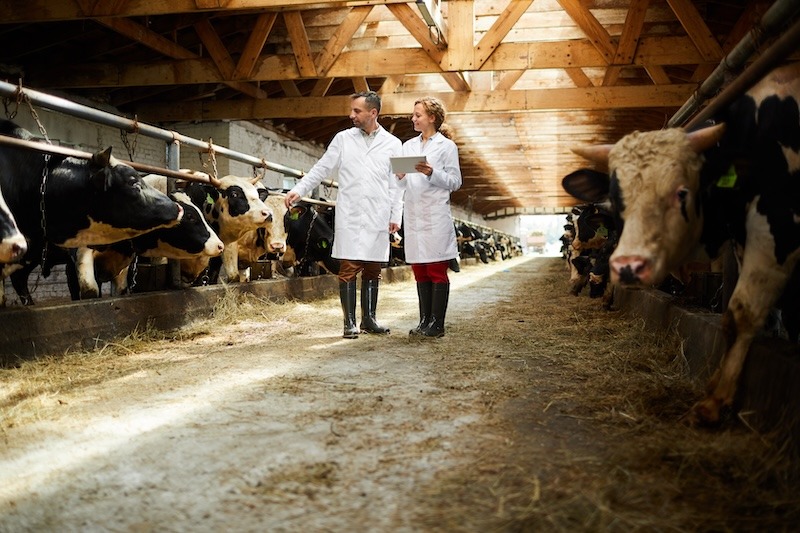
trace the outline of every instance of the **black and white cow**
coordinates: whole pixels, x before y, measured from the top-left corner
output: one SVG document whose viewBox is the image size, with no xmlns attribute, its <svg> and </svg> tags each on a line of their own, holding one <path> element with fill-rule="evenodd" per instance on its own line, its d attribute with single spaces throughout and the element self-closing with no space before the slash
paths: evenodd
<svg viewBox="0 0 800 533">
<path fill-rule="evenodd" d="M 334 207 L 316 206 L 305 202 L 301 202 L 287 211 L 284 218 L 287 237 L 287 250 L 283 258 L 283 263 L 285 267 L 293 270 L 295 274 L 300 276 L 313 275 L 320 268 L 329 273 L 338 274 L 340 265 L 339 260 L 331 256 L 334 234 Z"/>
<path fill-rule="evenodd" d="M 112 282 L 112 293 L 118 295 L 128 293 L 129 268 L 136 257 L 153 259 L 158 258 L 182 260 L 217 257 L 225 251 L 223 243 L 210 226 L 199 209 L 184 192 L 176 191 L 167 195 L 183 207 L 184 214 L 179 224 L 169 228 L 158 229 L 126 241 L 122 241 L 108 245 L 88 247 L 79 249 L 77 263 L 79 272 L 80 298 L 99 297 L 101 283 Z"/>
<path fill-rule="evenodd" d="M 11 275 L 15 290 L 26 287 L 28 274 L 42 262 L 43 249 L 47 246 L 47 254 L 59 255 L 56 247 L 67 248 L 110 243 L 132 238 L 152 230 L 177 225 L 183 214 L 183 209 L 164 194 L 145 184 L 135 170 L 111 157 L 111 147 L 95 154 L 89 160 L 55 155 L 46 155 L 36 150 L 0 145 L 0 186 L 9 209 L 14 216 L 20 230 L 27 237 L 28 247 L 14 273 L 4 267 L 1 276 Z M 3 119 L 0 123 L 0 134 L 26 140 L 35 140 L 31 133 Z M 29 295 L 19 294 L 25 304 L 33 303 Z M 44 187 L 44 202 L 40 196 Z"/>
<path fill-rule="evenodd" d="M 9 209 L 4 198 L 0 193 L 0 263 L 10 263 L 21 259 L 27 250 L 28 246 L 25 238 L 19 229 L 13 214 Z"/>
<path fill-rule="evenodd" d="M 249 178 L 229 175 L 219 179 L 216 186 L 195 182 L 189 184 L 185 187 L 185 191 L 196 205 L 203 211 L 206 218 L 224 244 L 225 249 L 222 255 L 222 266 L 221 271 L 224 275 L 224 280 L 228 282 L 237 282 L 241 280 L 238 265 L 238 240 L 248 232 L 272 223 L 273 213 L 259 196 L 259 191 L 256 186 L 261 178 Z"/>
<path fill-rule="evenodd" d="M 732 238 L 740 267 L 739 277 L 722 320 L 728 347 L 707 388 L 707 396 L 692 407 L 691 418 L 694 422 L 717 423 L 721 409 L 732 405 L 744 360 L 754 337 L 761 329 L 771 308 L 777 303 L 794 272 L 800 251 L 800 62 L 775 70 L 717 116 L 718 125 L 689 133 L 681 129 L 631 133 L 613 145 L 574 150 L 608 168 L 611 176 L 593 171 L 574 173 L 563 180 L 564 189 L 577 197 L 594 201 L 608 195 L 623 222 L 618 244 L 610 260 L 612 277 L 625 284 L 655 285 L 681 265 L 701 255 L 708 259 L 718 256 L 723 244 Z"/>
</svg>

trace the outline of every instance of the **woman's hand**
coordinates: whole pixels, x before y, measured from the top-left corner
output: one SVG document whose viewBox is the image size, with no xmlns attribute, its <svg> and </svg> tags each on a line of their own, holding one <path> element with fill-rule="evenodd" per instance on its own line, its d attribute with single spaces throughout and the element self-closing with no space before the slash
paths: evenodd
<svg viewBox="0 0 800 533">
<path fill-rule="evenodd" d="M 423 162 L 416 165 L 415 168 L 416 171 L 424 174 L 427 176 L 431 176 L 433 169 L 431 165 L 427 162 Z"/>
</svg>

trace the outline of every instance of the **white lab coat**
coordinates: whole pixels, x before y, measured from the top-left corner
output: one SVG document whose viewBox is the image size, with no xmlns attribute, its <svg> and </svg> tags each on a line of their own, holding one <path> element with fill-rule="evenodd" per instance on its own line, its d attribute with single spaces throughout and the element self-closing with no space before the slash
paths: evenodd
<svg viewBox="0 0 800 533">
<path fill-rule="evenodd" d="M 457 148 L 454 142 L 437 132 L 423 146 L 421 134 L 403 143 L 402 152 L 404 156 L 425 155 L 429 164 L 434 168 L 430 177 L 420 173 L 408 173 L 399 183 L 404 192 L 404 250 L 407 263 L 428 263 L 448 260 L 457 257 L 458 252 L 454 227 L 450 207 L 450 194 L 461 187 L 462 181 Z"/>
<path fill-rule="evenodd" d="M 402 193 L 392 172 L 389 159 L 400 154 L 401 141 L 379 125 L 377 136 L 368 147 L 359 128 L 353 127 L 336 134 L 323 156 L 291 190 L 302 196 L 307 196 L 326 179 L 338 170 L 338 192 L 336 200 L 332 257 L 340 259 L 376 262 L 388 262 L 390 252 L 389 223 L 401 224 L 402 218 Z"/>
</svg>

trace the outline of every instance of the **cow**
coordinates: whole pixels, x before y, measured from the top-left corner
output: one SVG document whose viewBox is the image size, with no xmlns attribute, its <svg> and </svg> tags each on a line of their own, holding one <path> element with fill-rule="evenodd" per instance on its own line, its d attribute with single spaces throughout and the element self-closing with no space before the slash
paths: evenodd
<svg viewBox="0 0 800 533">
<path fill-rule="evenodd" d="M 616 249 L 610 259 L 612 278 L 627 285 L 654 285 L 698 254 L 706 260 L 719 256 L 725 242 L 732 240 L 741 271 L 721 320 L 726 339 L 726 352 L 708 383 L 706 396 L 695 404 L 686 418 L 693 423 L 718 424 L 721 410 L 732 408 L 741 369 L 751 344 L 794 273 L 800 251 L 800 87 L 800 62 L 777 68 L 719 113 L 713 126 L 689 132 L 679 128 L 629 134 L 613 145 L 578 148 L 574 151 L 609 169 L 609 173 L 589 171 L 573 173 L 562 181 L 564 188 L 576 197 L 593 201 L 608 196 L 623 224 Z"/>
<path fill-rule="evenodd" d="M 237 282 L 241 281 L 238 265 L 239 254 L 237 241 L 248 232 L 264 226 L 272 221 L 273 213 L 259 196 L 259 191 L 256 186 L 260 178 L 251 178 L 228 175 L 220 178 L 215 186 L 194 182 L 187 184 L 185 190 L 194 204 L 200 207 L 208 221 L 224 244 L 221 269 L 225 282 Z M 192 266 L 197 269 L 197 264 Z M 196 259 L 190 261 L 196 263 Z"/>
<path fill-rule="evenodd" d="M 80 248 L 77 256 L 78 277 L 80 281 L 80 298 L 98 297 L 100 293 L 100 285 L 105 282 L 112 282 L 112 294 L 126 294 L 129 290 L 128 276 L 130 267 L 136 257 L 187 260 L 216 257 L 224 252 L 224 244 L 209 225 L 200 209 L 194 205 L 185 192 L 178 191 L 167 194 L 184 208 L 184 215 L 177 226 L 155 230 L 126 241 L 122 241 L 108 245 Z M 148 181 L 148 175 L 143 180 Z"/>
<path fill-rule="evenodd" d="M 287 209 L 284 203 L 284 194 L 272 193 L 261 184 L 259 191 L 261 197 L 273 214 L 271 221 L 261 227 L 247 232 L 237 241 L 238 247 L 238 264 L 240 279 L 244 281 L 249 281 L 251 275 L 250 271 L 253 265 L 262 260 L 280 261 L 285 253 L 287 244 L 287 237 L 284 220 Z"/>
<path fill-rule="evenodd" d="M 2 194 L 0 194 L 0 263 L 11 263 L 20 260 L 24 255 L 28 247 L 26 239 L 19 229 L 13 214 L 9 209 Z"/>
<path fill-rule="evenodd" d="M 334 207 L 316 206 L 306 202 L 300 202 L 289 209 L 284 217 L 287 239 L 287 249 L 282 261 L 283 267 L 290 269 L 297 275 L 301 276 L 313 274 L 320 268 L 329 273 L 338 274 L 340 265 L 339 260 L 331 256 L 334 233 Z"/>
<path fill-rule="evenodd" d="M 28 247 L 19 264 L 7 269 L 3 268 L 0 276 L 10 275 L 14 286 L 24 304 L 33 304 L 30 294 L 19 294 L 20 290 L 26 291 L 28 274 L 42 263 L 43 273 L 47 270 L 49 254 L 63 255 L 58 249 L 110 243 L 135 237 L 149 231 L 178 224 L 183 214 L 183 208 L 164 194 L 147 185 L 133 168 L 116 160 L 111 154 L 111 147 L 94 154 L 88 160 L 44 153 L 37 150 L 1 145 L 0 150 L 0 188 L 10 211 L 14 216 L 21 232 L 27 239 Z M 0 119 L 0 134 L 28 141 L 35 141 L 32 134 L 10 121 Z"/>
</svg>

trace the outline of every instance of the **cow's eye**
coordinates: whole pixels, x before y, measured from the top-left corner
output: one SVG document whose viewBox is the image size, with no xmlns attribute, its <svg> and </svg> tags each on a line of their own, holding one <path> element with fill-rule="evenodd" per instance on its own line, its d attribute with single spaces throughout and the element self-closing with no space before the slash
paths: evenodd
<svg viewBox="0 0 800 533">
<path fill-rule="evenodd" d="M 689 196 L 689 192 L 688 188 L 684 187 L 679 187 L 677 191 L 676 190 L 676 195 L 679 202 L 683 205 L 686 201 Z"/>
</svg>

